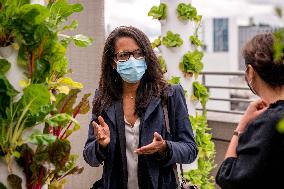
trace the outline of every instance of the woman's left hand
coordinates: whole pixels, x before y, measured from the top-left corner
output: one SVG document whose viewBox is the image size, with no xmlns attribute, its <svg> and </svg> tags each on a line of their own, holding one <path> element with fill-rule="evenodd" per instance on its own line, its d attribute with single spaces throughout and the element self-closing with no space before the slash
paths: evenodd
<svg viewBox="0 0 284 189">
<path fill-rule="evenodd" d="M 156 153 L 157 152 L 162 153 L 167 149 L 167 145 L 165 140 L 163 140 L 162 136 L 156 132 L 154 134 L 153 142 L 145 146 L 143 146 L 140 148 L 139 148 L 136 150 L 135 151 L 138 155 L 147 154 L 147 155 Z"/>
</svg>

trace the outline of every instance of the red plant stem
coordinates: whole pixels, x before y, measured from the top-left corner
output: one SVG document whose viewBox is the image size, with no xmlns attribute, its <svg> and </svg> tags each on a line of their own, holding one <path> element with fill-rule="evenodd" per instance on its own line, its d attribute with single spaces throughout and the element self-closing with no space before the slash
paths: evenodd
<svg viewBox="0 0 284 189">
<path fill-rule="evenodd" d="M 34 71 L 35 64 L 34 60 L 35 61 L 34 51 L 32 51 L 30 58 L 30 67 L 29 68 L 30 78 L 32 78 L 33 71 Z"/>
<path fill-rule="evenodd" d="M 44 169 L 43 171 L 43 167 L 40 168 L 40 173 L 37 184 L 35 186 L 33 189 L 41 189 L 42 185 L 41 180 L 42 182 L 42 177 L 44 176 L 43 173 Z"/>
<path fill-rule="evenodd" d="M 60 139 L 66 139 L 67 135 L 65 138 L 64 135 L 65 135 L 67 130 L 69 129 L 72 124 L 72 122 L 70 122 L 66 129 L 65 129 L 63 134 L 61 135 Z M 77 116 L 80 111 L 81 106 L 80 105 L 77 109 L 77 111 L 76 109 L 72 116 L 74 118 Z"/>
</svg>

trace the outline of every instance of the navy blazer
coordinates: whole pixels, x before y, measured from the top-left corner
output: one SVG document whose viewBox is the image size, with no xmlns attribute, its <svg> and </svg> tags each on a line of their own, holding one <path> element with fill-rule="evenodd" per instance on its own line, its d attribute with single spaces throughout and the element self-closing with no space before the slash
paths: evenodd
<svg viewBox="0 0 284 189">
<path fill-rule="evenodd" d="M 145 188 L 164 189 L 168 188 L 170 189 L 177 188 L 177 183 L 174 176 L 173 167 L 176 163 L 180 163 L 187 164 L 193 162 L 196 158 L 198 152 L 190 122 L 183 88 L 179 85 L 171 85 L 168 95 L 168 114 L 171 133 L 166 133 L 162 101 L 160 98 L 153 98 L 150 102 L 145 112 L 141 118 L 140 129 L 140 138 L 139 147 L 150 144 L 152 142 L 154 132 L 157 132 L 166 138 L 169 149 L 169 152 L 166 158 L 161 158 L 156 154 L 139 156 L 138 170 L 141 169 L 147 170 L 141 174 L 148 174 L 147 176 L 139 174 L 139 188 Z M 127 166 L 125 150 L 125 138 L 124 129 L 125 125 L 123 117 L 123 114 L 118 118 L 117 114 L 123 112 L 122 103 L 121 101 L 114 103 L 102 113 L 102 116 L 109 127 L 110 131 L 110 143 L 106 149 L 100 149 L 95 137 L 92 124 L 90 122 L 88 137 L 84 148 L 83 155 L 85 160 L 89 165 L 94 166 L 104 165 L 103 174 L 103 179 L 104 189 L 126 188 L 121 185 L 120 181 L 127 183 Z M 149 180 L 151 187 L 142 186 L 144 182 L 143 179 Z M 96 119 L 94 114 L 91 122 Z"/>
</svg>

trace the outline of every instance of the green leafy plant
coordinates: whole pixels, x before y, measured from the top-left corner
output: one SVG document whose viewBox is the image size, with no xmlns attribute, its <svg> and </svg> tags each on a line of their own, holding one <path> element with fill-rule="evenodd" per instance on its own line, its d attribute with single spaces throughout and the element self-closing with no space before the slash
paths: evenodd
<svg viewBox="0 0 284 189">
<path fill-rule="evenodd" d="M 177 7 L 176 12 L 177 10 L 178 18 L 181 20 L 188 20 L 195 21 L 197 22 L 201 20 L 201 16 L 197 14 L 197 11 L 195 7 L 194 7 L 190 4 L 180 3 Z"/>
<path fill-rule="evenodd" d="M 168 31 L 166 35 L 166 37 L 165 35 L 162 39 L 162 44 L 166 46 L 167 47 L 179 47 L 183 44 L 183 40 L 181 38 L 179 34 L 175 34 L 171 31 Z"/>
<path fill-rule="evenodd" d="M 173 84 L 179 84 L 180 82 L 180 77 L 172 76 L 171 79 L 168 80 L 168 83 Z"/>
<path fill-rule="evenodd" d="M 183 72 L 187 74 L 195 74 L 196 78 L 203 68 L 202 57 L 203 59 L 203 52 L 196 50 L 195 51 L 186 53 L 183 57 L 182 61 L 180 62 L 179 66 L 182 72 Z"/>
<path fill-rule="evenodd" d="M 6 161 L 9 173 L 8 180 L 10 185 L 18 183 L 20 178 L 13 175 L 12 162 L 15 158 L 19 165 L 23 167 L 26 177 L 27 189 L 40 189 L 44 184 L 48 184 L 50 188 L 62 188 L 65 182 L 64 178 L 71 174 L 80 174 L 84 168 L 76 167 L 76 162 L 77 156 L 70 153 L 71 149 L 71 144 L 68 139 L 71 134 L 79 129 L 80 125 L 75 119 L 77 115 L 86 113 L 90 110 L 88 97 L 89 99 L 90 94 L 85 94 L 79 103 L 76 104 L 77 97 L 83 87 L 83 85 L 66 76 L 71 72 L 68 66 L 68 61 L 66 55 L 66 49 L 71 42 L 80 47 L 86 47 L 92 43 L 92 38 L 79 34 L 71 36 L 62 33 L 67 30 L 73 30 L 77 27 L 78 22 L 74 20 L 69 26 L 65 24 L 69 16 L 76 12 L 84 10 L 81 4 L 71 4 L 66 0 L 49 1 L 48 5 L 44 6 L 36 4 L 30 4 L 28 0 L 17 1 L 1 0 L 0 5 L 0 29 L 0 48 L 12 44 L 18 51 L 17 63 L 23 70 L 27 79 L 20 81 L 24 91 L 16 91 L 6 76 L 7 71 L 11 68 L 11 64 L 5 59 L 0 59 L 0 158 L 3 157 Z M 34 131 L 25 139 L 24 134 L 28 128 L 33 128 Z M 40 125 L 44 125 L 44 130 L 40 130 Z M 13 36 L 7 38 L 7 35 Z"/>
<path fill-rule="evenodd" d="M 187 173 L 186 173 L 185 177 L 192 183 L 198 185 L 200 189 L 213 189 L 215 188 L 213 176 L 210 176 L 211 171 L 213 170 L 215 166 L 214 162 L 215 154 L 215 148 L 214 144 L 212 140 L 212 134 L 208 133 L 210 130 L 207 123 L 206 115 L 198 115 L 194 116 L 190 116 L 190 120 L 194 131 L 195 133 L 195 140 L 199 151 L 198 156 L 198 169 L 192 170 Z"/>
<path fill-rule="evenodd" d="M 203 42 L 199 39 L 197 35 L 193 35 L 189 37 L 190 42 L 194 45 L 198 47 L 202 47 L 203 46 Z"/>
<path fill-rule="evenodd" d="M 148 16 L 152 16 L 154 20 L 155 19 L 162 20 L 166 18 L 167 14 L 167 5 L 164 3 L 162 3 L 158 6 L 153 6 L 148 13 Z"/>
<path fill-rule="evenodd" d="M 199 100 L 201 104 L 204 108 L 205 110 L 205 106 L 208 100 L 209 94 L 207 88 L 203 85 L 196 81 L 192 83 L 193 87 L 193 91 L 192 98 L 194 100 Z"/>
<path fill-rule="evenodd" d="M 159 47 L 161 44 L 161 37 L 160 36 L 152 42 L 151 45 L 153 49 Z"/>
<path fill-rule="evenodd" d="M 166 73 L 167 71 L 167 66 L 165 60 L 162 56 L 158 56 L 159 62 L 163 73 Z"/>
</svg>

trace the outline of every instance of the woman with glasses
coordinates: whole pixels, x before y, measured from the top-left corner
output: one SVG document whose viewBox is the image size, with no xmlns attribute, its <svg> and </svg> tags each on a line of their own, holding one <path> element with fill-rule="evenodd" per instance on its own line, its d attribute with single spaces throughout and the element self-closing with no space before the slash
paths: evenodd
<svg viewBox="0 0 284 189">
<path fill-rule="evenodd" d="M 102 179 L 94 184 L 93 188 L 118 189 L 172 189 L 177 188 L 177 180 L 174 169 L 176 163 L 190 163 L 194 161 L 197 155 L 197 150 L 192 131 L 183 90 L 180 85 L 170 86 L 163 77 L 159 62 L 151 47 L 150 41 L 144 33 L 137 28 L 121 26 L 115 29 L 109 36 L 106 41 L 102 58 L 100 83 L 95 95 L 93 106 L 93 117 L 89 127 L 89 132 L 87 141 L 83 152 L 85 160 L 89 165 L 94 166 L 104 165 Z M 169 119 L 170 133 L 167 132 L 165 126 L 165 110 Z"/>
<path fill-rule="evenodd" d="M 255 101 L 250 104 L 239 123 L 234 132 L 223 162 L 220 167 L 216 177 L 216 182 L 223 189 L 269 189 L 284 188 L 283 180 L 284 172 L 284 133 L 279 131 L 278 127 L 281 121 L 284 125 L 284 54 L 283 50 L 279 59 L 275 59 L 274 45 L 276 40 L 273 34 L 258 34 L 244 46 L 243 53 L 246 65 L 246 80 L 252 92 L 261 98 Z"/>
</svg>

